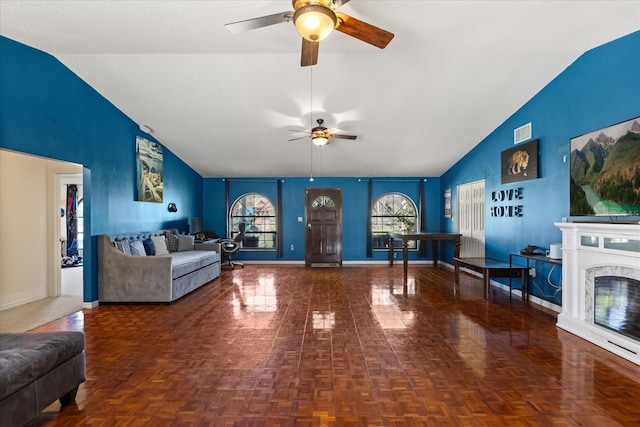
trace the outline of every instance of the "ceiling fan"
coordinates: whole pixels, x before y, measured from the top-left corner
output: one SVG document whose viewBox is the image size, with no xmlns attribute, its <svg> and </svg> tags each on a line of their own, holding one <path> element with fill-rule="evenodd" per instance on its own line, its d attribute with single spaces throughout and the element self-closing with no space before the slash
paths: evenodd
<svg viewBox="0 0 640 427">
<path fill-rule="evenodd" d="M 394 34 L 364 22 L 340 12 L 335 12 L 335 8 L 343 5 L 350 0 L 292 0 L 294 11 L 287 11 L 242 21 L 230 23 L 224 26 L 232 32 L 236 33 L 281 23 L 293 21 L 296 28 L 303 38 L 302 43 L 301 66 L 308 66 L 317 64 L 319 43 L 329 35 L 334 29 L 382 49 L 393 39 Z"/>
<path fill-rule="evenodd" d="M 331 138 L 342 139 L 354 140 L 358 137 L 354 135 L 349 135 L 333 133 L 323 126 L 324 120 L 320 118 L 317 120 L 318 126 L 312 128 L 308 135 L 311 139 L 314 144 L 319 146 L 323 146 L 327 144 Z M 291 139 L 288 141 L 292 141 L 308 137 L 306 136 Z M 300 132 L 295 130 L 294 130 L 294 132 Z"/>
</svg>

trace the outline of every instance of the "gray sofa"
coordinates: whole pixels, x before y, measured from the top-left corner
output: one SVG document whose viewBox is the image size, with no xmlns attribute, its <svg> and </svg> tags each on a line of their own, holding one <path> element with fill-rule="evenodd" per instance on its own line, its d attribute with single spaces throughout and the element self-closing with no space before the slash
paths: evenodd
<svg viewBox="0 0 640 427">
<path fill-rule="evenodd" d="M 84 333 L 76 331 L 60 332 L 0 333 L 0 424 L 4 427 L 22 426 L 59 398 L 61 405 L 67 405 L 74 401 L 79 385 L 86 380 L 84 347 L 85 347 Z"/>
<path fill-rule="evenodd" d="M 99 301 L 106 303 L 170 303 L 217 278 L 220 274 L 220 246 L 218 242 L 195 243 L 191 242 L 191 246 L 165 254 L 149 256 L 137 256 L 124 253 L 116 247 L 116 243 L 124 241 L 133 242 L 147 240 L 154 236 L 165 236 L 169 231 L 159 231 L 130 234 L 113 238 L 108 235 L 98 235 L 98 271 Z"/>
</svg>

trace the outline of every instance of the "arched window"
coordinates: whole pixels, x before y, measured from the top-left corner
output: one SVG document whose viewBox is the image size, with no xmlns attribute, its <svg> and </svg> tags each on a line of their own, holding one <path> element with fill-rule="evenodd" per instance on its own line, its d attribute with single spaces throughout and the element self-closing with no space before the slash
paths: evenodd
<svg viewBox="0 0 640 427">
<path fill-rule="evenodd" d="M 242 222 L 246 224 L 245 236 L 243 242 L 243 248 L 268 249 L 274 249 L 276 245 L 277 222 L 275 209 L 270 199 L 264 195 L 257 193 L 248 193 L 237 199 L 231 206 L 230 214 L 231 236 L 235 236 L 239 231 L 238 225 Z"/>
<path fill-rule="evenodd" d="M 335 207 L 335 203 L 333 199 L 330 197 L 326 195 L 319 195 L 312 203 L 312 207 L 316 208 L 329 207 Z"/>
<path fill-rule="evenodd" d="M 400 193 L 389 193 L 381 196 L 374 203 L 371 214 L 372 228 L 372 248 L 377 249 L 388 248 L 388 232 L 418 232 L 417 227 L 418 211 L 413 201 L 405 195 Z M 409 248 L 416 249 L 416 241 L 409 241 Z"/>
</svg>

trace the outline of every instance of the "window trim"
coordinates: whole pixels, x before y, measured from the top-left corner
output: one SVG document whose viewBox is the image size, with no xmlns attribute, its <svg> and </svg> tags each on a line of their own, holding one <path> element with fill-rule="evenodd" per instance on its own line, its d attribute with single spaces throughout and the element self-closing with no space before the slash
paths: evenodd
<svg viewBox="0 0 640 427">
<path fill-rule="evenodd" d="M 246 192 L 239 196 L 230 204 L 227 219 L 227 226 L 231 239 L 239 232 L 236 224 L 235 226 L 234 218 L 273 218 L 272 224 L 275 229 L 274 231 L 255 231 L 249 230 L 250 221 L 245 221 L 248 226 L 246 231 L 245 229 L 245 238 L 243 241 L 243 245 L 240 250 L 277 251 L 278 245 L 277 236 L 278 238 L 278 210 L 270 197 L 263 193 L 257 192 Z M 255 215 L 255 210 L 253 215 L 237 216 L 233 216 L 234 209 L 239 201 L 251 195 L 267 200 L 273 211 L 273 215 Z M 261 235 L 272 235 L 273 247 L 248 247 L 244 245 L 247 235 L 251 233 Z M 258 237 L 258 246 L 260 241 L 260 237 Z"/>
<path fill-rule="evenodd" d="M 378 195 L 375 199 L 372 204 L 369 211 L 369 217 L 372 225 L 371 234 L 371 239 L 372 249 L 375 251 L 388 251 L 389 247 L 376 247 L 374 244 L 375 237 L 384 234 L 382 233 L 377 233 L 373 231 L 374 218 L 397 218 L 400 216 L 394 215 L 373 215 L 374 208 L 380 201 L 383 197 L 393 195 L 402 197 L 410 203 L 414 211 L 414 225 L 415 231 L 411 230 L 409 231 L 420 232 L 420 212 L 418 206 L 411 197 L 404 193 L 397 191 L 391 191 Z M 409 251 L 417 251 L 418 247 L 417 242 L 409 242 Z M 408 218 L 410 216 L 404 216 Z M 400 249 L 402 246 L 398 246 Z"/>
</svg>

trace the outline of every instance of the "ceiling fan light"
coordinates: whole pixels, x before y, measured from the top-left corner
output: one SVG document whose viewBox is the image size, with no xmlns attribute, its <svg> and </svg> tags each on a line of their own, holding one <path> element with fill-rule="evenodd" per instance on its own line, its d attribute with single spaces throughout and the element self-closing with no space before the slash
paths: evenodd
<svg viewBox="0 0 640 427">
<path fill-rule="evenodd" d="M 336 15 L 330 8 L 316 4 L 310 4 L 301 7 L 296 10 L 293 16 L 293 20 L 297 30 L 303 38 L 312 42 L 318 42 L 323 40 L 332 32 L 336 25 L 337 21 Z"/>
<path fill-rule="evenodd" d="M 315 145 L 319 146 L 323 146 L 327 144 L 329 139 L 326 135 L 315 135 L 312 137 L 312 141 Z"/>
</svg>

